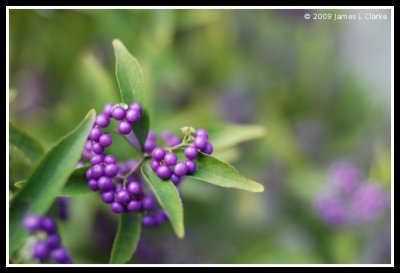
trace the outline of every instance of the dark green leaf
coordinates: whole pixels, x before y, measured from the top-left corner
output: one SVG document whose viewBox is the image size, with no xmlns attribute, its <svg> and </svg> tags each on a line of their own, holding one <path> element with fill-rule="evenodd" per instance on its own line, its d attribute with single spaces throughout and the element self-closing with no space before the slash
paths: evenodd
<svg viewBox="0 0 400 273">
<path fill-rule="evenodd" d="M 141 228 L 141 215 L 137 213 L 123 213 L 120 217 L 119 224 L 115 239 L 114 241 L 110 259 L 110 263 L 115 264 L 120 264 L 125 263 L 130 260 L 136 249 L 140 238 Z"/>
<path fill-rule="evenodd" d="M 195 173 L 190 176 L 196 179 L 200 180 L 223 187 L 240 189 L 241 190 L 246 190 L 252 192 L 260 192 L 264 191 L 264 187 L 260 184 L 239 174 L 239 172 L 231 165 L 206 154 L 201 153 L 196 160 L 197 164 L 197 169 Z"/>
<path fill-rule="evenodd" d="M 113 44 L 116 60 L 116 75 L 121 95 L 122 101 L 127 104 L 129 104 L 136 101 L 142 105 L 143 111 L 140 121 L 133 125 L 133 129 L 142 147 L 146 139 L 149 129 L 149 111 L 147 103 L 147 95 L 144 87 L 143 74 L 140 66 L 138 62 L 129 52 L 120 40 L 114 39 L 112 44 Z"/>
<path fill-rule="evenodd" d="M 10 138 L 9 139 L 11 144 L 18 148 L 21 151 L 34 163 L 44 154 L 44 149 L 40 143 L 24 132 L 18 128 L 11 122 L 9 124 L 9 134 Z"/>
<path fill-rule="evenodd" d="M 69 178 L 60 193 L 60 196 L 66 196 L 71 197 L 80 195 L 85 194 L 91 193 L 95 192 L 93 191 L 89 188 L 87 183 L 88 183 L 86 176 L 86 172 L 89 167 L 85 167 L 77 169 L 76 169 Z"/>
<path fill-rule="evenodd" d="M 169 217 L 172 226 L 176 234 L 180 238 L 184 238 L 184 233 L 183 210 L 181 199 L 178 192 L 174 184 L 170 180 L 166 181 L 161 180 L 154 172 L 151 168 L 148 161 L 147 161 L 142 164 L 141 172 L 143 176 L 148 183 L 151 189 L 158 201 L 161 207 L 165 210 Z"/>
<path fill-rule="evenodd" d="M 81 156 L 82 151 L 95 117 L 95 111 L 91 110 L 83 120 L 79 126 L 66 136 L 47 153 L 40 162 L 24 186 L 11 201 L 9 213 L 10 247 L 10 252 L 15 251 L 23 242 L 28 234 L 22 229 L 21 222 L 24 215 L 28 212 L 36 213 L 41 215 L 46 212 L 60 192 L 68 178 L 75 169 L 75 166 Z"/>
</svg>

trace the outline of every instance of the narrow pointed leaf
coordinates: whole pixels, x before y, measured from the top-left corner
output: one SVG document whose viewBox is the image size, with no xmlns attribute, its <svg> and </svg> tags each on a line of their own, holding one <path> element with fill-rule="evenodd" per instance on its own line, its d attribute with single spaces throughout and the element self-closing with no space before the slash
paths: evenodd
<svg viewBox="0 0 400 273">
<path fill-rule="evenodd" d="M 120 264 L 128 262 L 130 260 L 136 249 L 140 238 L 141 230 L 141 215 L 137 213 L 124 213 L 120 216 L 118 229 L 115 237 L 112 250 L 110 259 L 110 263 L 115 264 Z"/>
<path fill-rule="evenodd" d="M 10 144 L 14 145 L 17 148 L 21 151 L 34 163 L 44 154 L 44 149 L 41 144 L 32 137 L 18 128 L 11 122 L 9 124 L 9 133 L 10 139 L 9 137 Z"/>
<path fill-rule="evenodd" d="M 77 169 L 76 169 L 68 179 L 61 191 L 59 195 L 61 196 L 65 196 L 69 197 L 78 196 L 84 194 L 94 193 L 94 191 L 89 188 L 88 185 L 88 181 L 86 177 L 86 172 L 89 167 L 85 167 Z"/>
<path fill-rule="evenodd" d="M 60 192 L 68 178 L 75 169 L 75 166 L 81 156 L 82 151 L 95 117 L 95 112 L 93 109 L 74 130 L 63 138 L 44 156 L 27 181 L 24 186 L 11 201 L 9 213 L 9 227 L 10 233 L 9 237 L 10 247 L 10 252 L 15 251 L 22 244 L 28 233 L 23 230 L 21 223 L 23 216 L 28 212 L 39 214 L 45 214 Z"/>
<path fill-rule="evenodd" d="M 147 101 L 147 96 L 144 85 L 142 70 L 138 62 L 129 52 L 120 40 L 114 39 L 112 44 L 113 44 L 116 60 L 116 75 L 121 95 L 122 101 L 127 104 L 135 102 L 135 101 L 141 104 L 143 108 L 142 116 L 139 122 L 135 123 L 133 126 L 133 130 L 142 146 L 146 139 L 149 129 L 149 111 Z"/>
<path fill-rule="evenodd" d="M 183 211 L 182 202 L 178 192 L 174 184 L 170 180 L 166 181 L 161 180 L 154 172 L 151 168 L 148 161 L 147 161 L 142 164 L 142 169 L 141 169 L 143 177 L 144 177 L 158 201 L 158 202 L 168 215 L 169 216 L 169 220 L 178 238 L 184 238 L 184 230 Z"/>
</svg>

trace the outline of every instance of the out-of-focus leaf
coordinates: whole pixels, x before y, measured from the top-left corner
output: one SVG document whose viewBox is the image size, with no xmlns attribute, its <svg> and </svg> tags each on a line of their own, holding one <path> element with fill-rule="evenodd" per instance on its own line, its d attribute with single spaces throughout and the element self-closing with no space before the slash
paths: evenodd
<svg viewBox="0 0 400 273">
<path fill-rule="evenodd" d="M 158 202 L 168 215 L 169 220 L 176 234 L 180 238 L 184 238 L 184 230 L 183 211 L 182 202 L 180 198 L 179 194 L 174 184 L 170 180 L 166 181 L 161 180 L 154 172 L 151 168 L 148 161 L 147 161 L 142 164 L 141 172 L 143 176 L 149 185 L 151 189 L 158 201 Z"/>
<path fill-rule="evenodd" d="M 33 162 L 36 162 L 44 153 L 44 149 L 40 143 L 24 132 L 18 128 L 11 122 L 9 124 L 9 129 L 10 137 L 9 139 L 11 144 L 18 148 L 21 151 Z"/>
<path fill-rule="evenodd" d="M 66 196 L 70 197 L 85 194 L 93 193 L 94 191 L 89 188 L 87 184 L 86 172 L 89 167 L 85 167 L 77 169 L 76 169 L 69 178 L 60 193 L 60 196 Z"/>
<path fill-rule="evenodd" d="M 29 212 L 35 213 L 40 215 L 45 213 L 57 197 L 68 178 L 75 169 L 76 164 L 80 158 L 83 148 L 95 117 L 95 111 L 91 110 L 77 127 L 70 133 L 60 140 L 42 159 L 24 186 L 11 201 L 10 208 L 10 218 L 9 222 L 10 232 L 10 252 L 14 251 L 21 245 L 28 234 L 22 229 L 21 222 L 25 214 Z"/>
</svg>

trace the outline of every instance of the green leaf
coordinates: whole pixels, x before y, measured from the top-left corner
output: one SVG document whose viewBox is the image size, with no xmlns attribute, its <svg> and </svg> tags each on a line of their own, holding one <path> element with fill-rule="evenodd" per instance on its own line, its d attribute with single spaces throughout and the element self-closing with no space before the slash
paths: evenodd
<svg viewBox="0 0 400 273">
<path fill-rule="evenodd" d="M 152 191 L 157 199 L 159 204 L 165 210 L 169 217 L 172 226 L 176 234 L 180 238 L 184 238 L 184 233 L 183 210 L 181 199 L 178 192 L 174 184 L 170 180 L 166 181 L 161 180 L 154 172 L 151 168 L 148 160 L 142 164 L 141 172 L 143 176 L 149 185 Z"/>
<path fill-rule="evenodd" d="M 26 181 L 27 180 L 21 180 L 14 183 L 15 187 L 20 189 L 25 185 Z"/>
<path fill-rule="evenodd" d="M 267 133 L 265 127 L 257 125 L 242 125 L 230 124 L 228 125 L 222 125 L 217 127 L 219 128 L 209 130 L 210 135 L 210 139 L 213 145 L 216 150 L 222 149 L 236 145 L 242 142 L 248 141 L 256 139 L 263 138 Z"/>
<path fill-rule="evenodd" d="M 42 159 L 24 186 L 11 201 L 9 213 L 10 247 L 10 253 L 19 248 L 28 234 L 23 229 L 21 225 L 22 219 L 26 213 L 30 212 L 42 215 L 47 211 L 52 204 L 54 200 L 59 194 L 61 190 L 68 178 L 75 169 L 76 164 L 80 158 L 86 140 L 95 118 L 95 111 L 91 110 L 78 127 L 59 141 Z"/>
<path fill-rule="evenodd" d="M 260 184 L 239 174 L 239 172 L 231 165 L 206 154 L 200 153 L 196 161 L 197 165 L 197 169 L 195 173 L 190 176 L 196 179 L 203 181 L 223 187 L 240 189 L 241 190 L 246 190 L 252 192 L 260 192 L 264 191 L 264 187 Z"/>
<path fill-rule="evenodd" d="M 110 259 L 110 263 L 115 264 L 120 264 L 125 263 L 130 260 L 136 249 L 140 238 L 141 228 L 141 215 L 137 213 L 132 214 L 130 213 L 123 213 L 120 217 L 119 224 L 115 239 L 114 241 Z"/>
<path fill-rule="evenodd" d="M 127 104 L 133 103 L 135 101 L 141 104 L 143 108 L 142 116 L 139 122 L 135 123 L 133 126 L 133 130 L 142 146 L 143 146 L 148 134 L 150 120 L 149 115 L 149 111 L 147 103 L 147 95 L 144 87 L 143 74 L 140 66 L 138 62 L 129 52 L 120 40 L 116 39 L 111 43 L 113 44 L 116 60 L 116 75 L 121 95 L 122 101 Z"/>
<path fill-rule="evenodd" d="M 18 128 L 11 122 L 9 124 L 9 131 L 10 137 L 9 139 L 11 144 L 18 148 L 21 151 L 32 161 L 30 162 L 36 162 L 44 153 L 44 149 L 40 143 L 24 132 Z"/>
<path fill-rule="evenodd" d="M 62 189 L 59 195 L 62 196 L 72 197 L 84 194 L 95 193 L 88 187 L 87 183 L 88 183 L 86 176 L 86 172 L 89 167 L 85 167 L 77 169 L 76 169 L 69 178 L 68 180 Z"/>
</svg>

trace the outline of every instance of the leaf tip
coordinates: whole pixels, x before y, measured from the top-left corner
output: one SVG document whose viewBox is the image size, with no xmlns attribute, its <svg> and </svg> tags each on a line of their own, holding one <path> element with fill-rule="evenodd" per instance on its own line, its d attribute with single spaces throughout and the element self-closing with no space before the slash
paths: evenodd
<svg viewBox="0 0 400 273">
<path fill-rule="evenodd" d="M 115 47 L 122 45 L 122 42 L 118 39 L 113 39 L 112 41 L 112 45 Z"/>
</svg>

